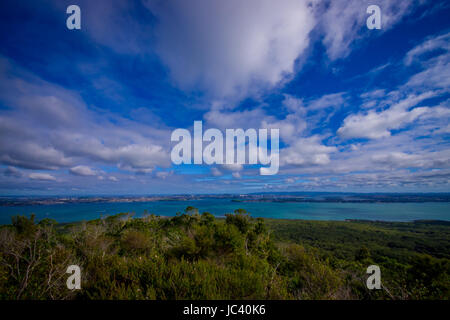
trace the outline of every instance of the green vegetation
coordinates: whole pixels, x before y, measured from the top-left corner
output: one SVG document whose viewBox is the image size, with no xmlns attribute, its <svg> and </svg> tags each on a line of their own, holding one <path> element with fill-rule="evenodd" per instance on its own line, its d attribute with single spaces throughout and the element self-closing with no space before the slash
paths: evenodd
<svg viewBox="0 0 450 320">
<path fill-rule="evenodd" d="M 58 224 L 48 218 L 36 223 L 33 215 L 29 218 L 21 216 L 14 217 L 11 225 L 0 227 L 0 299 L 448 299 L 450 284 L 450 226 L 446 223 L 423 221 L 412 223 L 398 223 L 351 221 L 346 222 L 255 219 L 240 209 L 220 220 L 207 212 L 200 214 L 196 208 L 188 207 L 184 213 L 171 218 L 166 218 L 150 215 L 138 219 L 124 213 L 102 219 L 72 224 Z M 73 264 L 80 265 L 82 272 L 82 290 L 69 291 L 66 286 L 66 267 Z M 368 290 L 365 285 L 367 277 L 366 268 L 372 264 L 380 265 L 382 281 L 382 290 Z"/>
</svg>

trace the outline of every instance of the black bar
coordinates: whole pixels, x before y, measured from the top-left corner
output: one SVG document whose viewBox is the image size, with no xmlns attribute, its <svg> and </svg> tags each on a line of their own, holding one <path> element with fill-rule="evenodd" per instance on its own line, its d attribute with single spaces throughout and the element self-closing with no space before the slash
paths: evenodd
<svg viewBox="0 0 450 320">
<path fill-rule="evenodd" d="M 34 317 L 38 314 L 45 315 L 51 313 L 65 319 L 66 315 L 83 320 L 87 317 L 97 317 L 104 320 L 106 316 L 120 317 L 125 320 L 129 320 L 136 315 L 140 315 L 139 319 L 277 319 L 319 319 L 323 317 L 339 317 L 363 319 L 375 317 L 381 319 L 388 317 L 397 316 L 402 320 L 408 315 L 417 315 L 425 311 L 433 318 L 432 314 L 445 314 L 450 305 L 449 301 L 272 301 L 261 300 L 233 301 L 214 300 L 202 301 L 194 301 L 1 301 L 0 306 L 2 313 L 7 314 L 7 308 L 16 316 Z"/>
</svg>

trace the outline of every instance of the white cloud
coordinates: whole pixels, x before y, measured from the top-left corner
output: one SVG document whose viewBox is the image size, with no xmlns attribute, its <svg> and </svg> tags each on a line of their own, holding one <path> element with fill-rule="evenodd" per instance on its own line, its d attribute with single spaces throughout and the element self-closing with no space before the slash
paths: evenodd
<svg viewBox="0 0 450 320">
<path fill-rule="evenodd" d="M 243 165 L 241 164 L 224 164 L 220 166 L 225 169 L 233 172 L 237 172 L 243 170 Z"/>
<path fill-rule="evenodd" d="M 417 73 L 411 77 L 404 87 L 408 89 L 421 90 L 426 90 L 430 88 L 439 89 L 449 92 L 450 82 L 450 33 L 445 34 L 432 37 L 413 48 L 407 53 L 404 59 L 405 65 L 410 65 L 414 63 L 418 66 L 422 67 L 422 71 Z"/>
<path fill-rule="evenodd" d="M 305 100 L 289 95 L 285 95 L 282 105 L 288 112 L 284 119 L 279 119 L 266 113 L 262 106 L 256 108 L 251 110 L 235 111 L 213 110 L 205 113 L 206 126 L 219 128 L 223 130 L 229 128 L 243 128 L 244 130 L 249 128 L 272 129 L 280 129 L 280 139 L 289 144 L 294 143 L 298 137 L 306 135 L 305 130 L 309 128 L 311 131 L 319 123 L 326 123 L 330 117 L 334 116 L 334 112 L 346 104 L 345 91 L 340 93 L 326 94 L 320 97 Z M 314 116 L 309 115 L 312 112 Z"/>
<path fill-rule="evenodd" d="M 174 81 L 184 89 L 202 88 L 217 98 L 245 95 L 260 87 L 270 87 L 277 84 L 294 71 L 294 62 L 309 45 L 309 33 L 316 24 L 308 0 L 287 0 L 275 2 L 271 0 L 230 0 L 226 1 L 216 0 L 207 1 L 199 0 L 175 0 L 173 1 L 147 1 L 147 6 L 158 19 L 156 30 L 157 39 L 157 51 L 164 63 L 169 66 Z"/>
<path fill-rule="evenodd" d="M 300 66 L 310 48 L 312 31 L 324 42 L 331 61 L 347 56 L 354 40 L 374 35 L 366 29 L 367 7 L 374 3 L 369 0 L 332 1 L 328 0 L 285 0 L 281 1 L 263 0 L 189 0 L 160 1 L 156 0 L 142 0 L 143 5 L 149 10 L 142 11 L 142 6 L 134 2 L 121 1 L 107 4 L 102 1 L 80 1 L 84 9 L 84 19 L 89 27 L 85 30 L 95 42 L 108 47 L 121 54 L 148 56 L 156 52 L 169 68 L 173 81 L 183 89 L 205 91 L 213 98 L 219 99 L 228 97 L 235 101 L 276 85 L 291 77 L 296 70 L 296 63 Z M 407 0 L 401 1 L 379 0 L 377 4 L 382 9 L 382 31 L 377 30 L 376 34 L 386 31 L 426 1 L 424 0 Z M 142 17 L 150 19 L 152 23 L 142 23 Z M 65 5 L 55 2 L 56 7 L 63 9 Z M 102 12 L 102 18 L 98 19 L 97 12 Z"/>
<path fill-rule="evenodd" d="M 362 99 L 368 99 L 383 98 L 381 97 L 385 96 L 385 90 L 383 89 L 378 89 L 374 90 L 371 91 L 367 92 L 366 92 L 360 95 Z"/>
<path fill-rule="evenodd" d="M 433 59 L 431 64 L 424 69 L 423 71 L 418 73 L 411 77 L 405 86 L 408 87 L 412 87 L 420 90 L 432 88 L 440 88 L 448 92 L 450 87 L 450 53 Z"/>
<path fill-rule="evenodd" d="M 107 1 L 101 0 L 97 1 L 85 0 L 77 0 L 76 3 L 80 6 L 82 13 L 82 25 L 81 32 L 86 32 L 98 44 L 109 47 L 119 54 L 137 54 L 148 53 L 152 50 L 150 44 L 152 36 L 151 24 L 143 24 L 138 17 L 142 18 L 143 14 L 142 5 L 135 1 Z M 52 0 L 58 11 L 64 13 L 67 7 L 67 3 L 63 1 Z"/>
<path fill-rule="evenodd" d="M 74 163 L 94 161 L 117 166 L 123 169 L 133 171 L 152 171 L 156 166 L 165 167 L 170 166 L 168 129 L 160 129 L 161 124 L 149 126 L 104 112 L 100 114 L 87 108 L 80 96 L 73 92 L 42 80 L 5 60 L 0 57 L 0 67 L 5 71 L 0 74 L 0 101 L 11 109 L 0 110 L 0 163 L 30 169 L 44 169 L 53 170 L 64 167 L 72 167 Z M 92 174 L 82 167 L 70 171 L 75 174 Z"/>
<path fill-rule="evenodd" d="M 372 139 L 385 138 L 391 136 L 391 130 L 402 128 L 407 124 L 412 122 L 425 113 L 430 109 L 427 107 L 419 107 L 408 110 L 412 107 L 426 99 L 437 95 L 433 92 L 428 92 L 418 96 L 412 95 L 394 104 L 388 109 L 378 112 L 371 110 L 366 113 L 360 113 L 355 115 L 351 115 L 346 118 L 341 128 L 338 129 L 337 133 L 344 138 L 367 138 Z"/>
<path fill-rule="evenodd" d="M 249 110 L 229 112 L 216 110 L 211 110 L 204 114 L 204 118 L 206 121 L 208 126 L 221 129 L 234 128 L 241 128 L 245 129 L 250 128 L 259 128 L 262 120 L 268 118 L 267 114 L 260 108 L 255 108 L 257 109 Z M 270 119 L 274 119 L 272 116 Z"/>
<path fill-rule="evenodd" d="M 239 179 L 241 178 L 241 176 L 240 172 L 233 172 L 232 175 L 234 178 Z"/>
<path fill-rule="evenodd" d="M 153 34 L 149 26 L 139 26 L 131 13 L 140 6 L 123 2 L 107 6 L 103 3 L 89 4 L 86 17 L 92 39 L 120 54 L 145 55 L 153 50 L 153 35 L 158 41 L 158 53 L 171 72 L 174 81 L 183 89 L 197 88 L 220 100 L 205 103 L 212 108 L 204 114 L 205 126 L 221 128 L 279 128 L 282 142 L 281 158 L 282 173 L 305 174 L 307 178 L 291 177 L 278 180 L 311 188 L 361 186 L 417 185 L 423 183 L 449 184 L 449 152 L 444 135 L 449 132 L 449 114 L 448 101 L 436 106 L 416 107 L 427 98 L 439 95 L 450 87 L 448 34 L 430 38 L 410 51 L 403 61 L 408 70 L 421 70 L 395 91 L 379 89 L 361 94 L 361 110 L 347 117 L 338 131 L 341 138 L 367 138 L 371 140 L 349 145 L 337 137 L 330 137 L 329 118 L 350 103 L 351 91 L 327 94 L 313 98 L 286 96 L 280 107 L 280 118 L 271 115 L 263 104 L 251 110 L 230 112 L 234 105 L 228 105 L 230 95 L 237 100 L 277 86 L 293 74 L 310 48 L 310 35 L 314 34 L 324 41 L 330 60 L 346 57 L 358 39 L 375 36 L 391 28 L 394 24 L 414 10 L 421 1 L 408 0 L 400 2 L 381 0 L 383 27 L 382 31 L 367 31 L 365 27 L 366 9 L 370 1 L 311 1 L 315 4 L 309 8 L 306 1 L 209 1 L 192 0 L 167 2 L 148 1 L 147 5 L 156 16 L 158 25 Z M 111 176 L 87 166 L 74 166 L 79 163 L 109 165 L 134 172 L 146 173 L 155 172 L 149 178 L 160 178 L 156 188 L 175 179 L 190 189 L 210 191 L 220 187 L 203 181 L 201 186 L 181 175 L 167 178 L 173 171 L 160 171 L 155 168 L 171 166 L 168 154 L 170 130 L 156 122 L 149 126 L 108 113 L 89 110 L 79 95 L 22 72 L 16 66 L 9 68 L 0 60 L 0 100 L 7 107 L 0 111 L 0 163 L 11 166 L 3 171 L 3 185 L 28 175 L 15 168 L 48 169 L 70 168 L 70 172 L 80 175 L 102 174 L 95 180 L 125 181 L 133 176 L 138 182 L 144 175 L 127 176 L 123 175 Z M 210 168 L 212 176 L 220 176 L 228 170 L 235 179 L 209 179 L 239 186 L 255 168 L 222 166 Z M 123 98 L 124 92 L 117 90 L 118 84 L 106 77 L 92 80 L 93 86 L 112 99 Z M 89 8 L 105 6 L 104 20 L 95 22 Z M 29 179 L 65 181 L 48 174 L 31 173 Z M 369 71 L 374 74 L 392 64 L 388 63 Z M 136 111 L 135 120 L 147 112 Z M 127 20 L 133 21 L 131 25 L 122 25 Z M 417 172 L 408 172 L 408 168 L 416 168 Z M 72 181 L 84 180 L 71 176 Z M 321 30 L 315 29 L 319 22 Z"/>
<path fill-rule="evenodd" d="M 324 95 L 317 99 L 310 101 L 306 108 L 309 110 L 318 110 L 327 108 L 332 107 L 339 107 L 344 104 L 345 100 L 343 97 L 344 93 L 340 92 L 341 93 L 328 94 Z"/>
<path fill-rule="evenodd" d="M 281 165 L 308 166 L 321 165 L 325 165 L 330 163 L 330 154 L 337 151 L 337 148 L 323 145 L 319 136 L 313 136 L 306 138 L 298 138 L 296 142 L 292 145 L 280 151 L 280 159 Z"/>
<path fill-rule="evenodd" d="M 321 21 L 320 26 L 324 33 L 323 42 L 327 48 L 328 55 L 331 60 L 346 57 L 351 51 L 351 44 L 357 39 L 369 35 L 366 25 L 366 21 L 369 16 L 366 12 L 368 6 L 374 4 L 372 0 L 355 0 L 337 1 L 333 0 L 331 1 L 323 1 L 320 8 L 317 12 Z M 382 30 L 377 30 L 377 34 L 390 29 L 405 16 L 412 12 L 417 6 L 425 1 L 406 0 L 402 1 L 379 0 L 375 3 L 380 7 L 382 16 Z M 372 30 L 371 35 L 375 34 Z"/>
<path fill-rule="evenodd" d="M 409 51 L 406 55 L 404 59 L 405 65 L 410 65 L 416 61 L 421 61 L 420 59 L 424 54 L 435 51 L 439 51 L 443 50 L 449 53 L 450 49 L 450 32 L 439 36 L 432 37 L 418 45 Z"/>
<path fill-rule="evenodd" d="M 384 153 L 376 154 L 372 156 L 372 162 L 391 167 L 419 167 L 423 166 L 424 162 L 419 155 L 409 154 L 402 152 L 390 152 Z"/>
<path fill-rule="evenodd" d="M 80 165 L 70 168 L 70 173 L 81 176 L 93 176 L 97 175 L 97 172 L 90 168 L 90 167 L 82 165 Z"/>
<path fill-rule="evenodd" d="M 160 178 L 161 179 L 165 179 L 173 174 L 173 171 L 159 171 L 155 173 L 156 177 Z"/>
<path fill-rule="evenodd" d="M 46 173 L 30 173 L 29 176 L 30 179 L 34 180 L 51 181 L 56 181 L 56 179 L 53 175 Z"/>
<path fill-rule="evenodd" d="M 219 177 L 217 176 L 222 176 L 222 172 L 217 168 L 216 167 L 212 167 L 211 170 L 211 174 L 214 176 Z"/>
<path fill-rule="evenodd" d="M 29 169 L 56 169 L 62 166 L 69 166 L 72 162 L 70 158 L 64 155 L 64 153 L 51 146 L 40 145 L 39 142 L 23 140 L 16 136 L 14 136 L 14 132 L 20 128 L 20 123 L 13 119 L 3 118 L 0 115 L 0 132 L 4 133 L 0 135 L 0 162 L 6 164 Z M 8 130 L 9 125 L 17 127 Z M 4 122 L 8 122 L 7 125 L 3 126 Z"/>
</svg>

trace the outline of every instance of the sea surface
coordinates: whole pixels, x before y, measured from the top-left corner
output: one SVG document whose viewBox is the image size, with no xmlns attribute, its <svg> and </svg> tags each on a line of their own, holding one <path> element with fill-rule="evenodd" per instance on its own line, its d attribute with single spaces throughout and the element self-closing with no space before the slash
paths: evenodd
<svg viewBox="0 0 450 320">
<path fill-rule="evenodd" d="M 142 216 L 147 212 L 162 216 L 174 216 L 178 212 L 183 212 L 186 207 L 191 206 L 198 208 L 200 212 L 208 211 L 218 217 L 223 217 L 226 213 L 230 213 L 239 208 L 245 209 L 254 217 L 286 219 L 329 220 L 361 219 L 368 220 L 399 221 L 409 221 L 425 219 L 450 221 L 450 202 L 398 203 L 340 203 L 326 202 L 322 203 L 312 202 L 301 203 L 251 202 L 233 202 L 229 199 L 204 199 L 200 200 L 172 201 L 96 203 L 83 203 L 25 206 L 9 206 L 0 207 L 0 224 L 10 224 L 12 216 L 20 214 L 24 215 L 35 214 L 38 221 L 44 218 L 52 218 L 59 222 L 69 222 L 89 220 L 112 215 L 123 212 L 133 212 L 136 218 Z"/>
</svg>

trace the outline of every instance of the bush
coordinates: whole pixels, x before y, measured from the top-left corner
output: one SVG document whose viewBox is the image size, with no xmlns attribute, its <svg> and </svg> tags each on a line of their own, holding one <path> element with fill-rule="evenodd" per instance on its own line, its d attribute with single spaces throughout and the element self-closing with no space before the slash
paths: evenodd
<svg viewBox="0 0 450 320">
<path fill-rule="evenodd" d="M 288 221 L 253 219 L 243 210 L 238 210 L 222 219 L 217 219 L 210 213 L 199 214 L 197 208 L 187 207 L 184 213 L 171 218 L 163 218 L 152 215 L 137 219 L 125 213 L 98 220 L 61 226 L 47 218 L 36 224 L 34 216 L 12 218 L 12 225 L 0 227 L 0 299 L 264 299 L 449 299 L 450 267 L 447 251 L 449 226 L 416 224 L 380 225 L 376 223 Z M 366 277 L 365 270 L 370 263 L 381 266 L 383 290 L 368 290 L 365 285 Z M 66 288 L 66 267 L 72 264 L 80 266 L 82 273 L 82 290 L 72 292 Z M 403 247 L 392 250 L 392 243 L 402 243 Z"/>
</svg>

